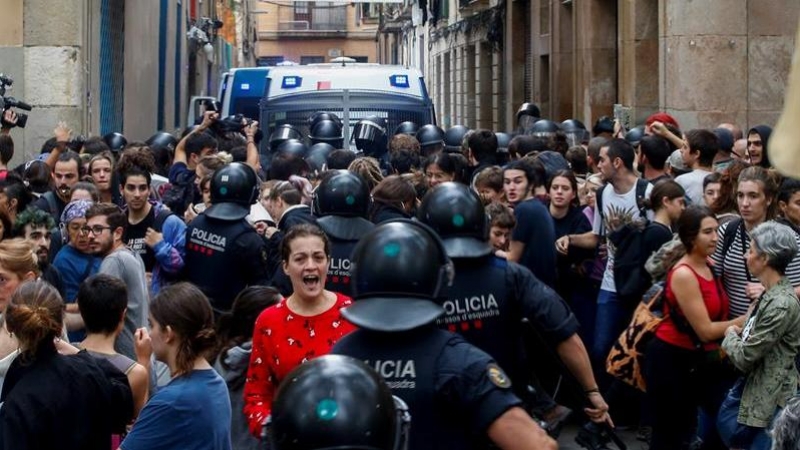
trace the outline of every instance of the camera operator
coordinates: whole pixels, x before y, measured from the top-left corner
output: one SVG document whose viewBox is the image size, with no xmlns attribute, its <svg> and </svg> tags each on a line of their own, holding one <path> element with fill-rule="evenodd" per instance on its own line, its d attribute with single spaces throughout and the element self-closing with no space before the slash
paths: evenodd
<svg viewBox="0 0 800 450">
<path fill-rule="evenodd" d="M 9 135 L 12 127 L 16 126 L 18 119 L 18 115 L 13 109 L 8 109 L 3 112 L 2 116 L 2 120 L 0 120 L 0 134 L 5 135 Z"/>
</svg>

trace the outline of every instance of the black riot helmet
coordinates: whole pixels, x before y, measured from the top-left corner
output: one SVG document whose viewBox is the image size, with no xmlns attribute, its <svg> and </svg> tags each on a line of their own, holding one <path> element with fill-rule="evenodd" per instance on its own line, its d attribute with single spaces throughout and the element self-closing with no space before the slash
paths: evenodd
<svg viewBox="0 0 800 450">
<path fill-rule="evenodd" d="M 625 140 L 629 143 L 635 148 L 638 147 L 642 139 L 645 135 L 644 130 L 644 126 L 637 126 L 628 131 L 625 135 Z"/>
<path fill-rule="evenodd" d="M 315 124 L 320 121 L 325 120 L 329 120 L 334 122 L 338 125 L 341 130 L 342 126 L 342 121 L 336 114 L 328 112 L 322 111 L 318 111 L 309 116 L 308 121 L 309 129 L 312 129 Z"/>
<path fill-rule="evenodd" d="M 406 121 L 399 124 L 395 129 L 393 135 L 406 134 L 411 136 L 415 136 L 419 128 L 417 124 L 410 121 Z"/>
<path fill-rule="evenodd" d="M 477 194 L 467 186 L 460 183 L 448 182 L 438 185 L 427 193 L 417 211 L 417 219 L 429 226 L 442 238 L 447 254 L 450 258 L 475 258 L 491 254 L 494 249 L 487 243 L 488 231 L 488 219 L 481 201 Z"/>
<path fill-rule="evenodd" d="M 516 114 L 516 118 L 518 131 L 524 133 L 528 132 L 534 123 L 541 117 L 541 113 L 539 107 L 532 103 L 526 102 L 521 105 Z"/>
<path fill-rule="evenodd" d="M 305 160 L 312 172 L 320 172 L 325 169 L 327 162 L 328 155 L 336 149 L 332 145 L 325 143 L 318 143 L 311 146 L 309 149 Z"/>
<path fill-rule="evenodd" d="M 437 126 L 432 124 L 422 126 L 417 132 L 416 138 L 419 142 L 421 147 L 424 148 L 434 146 L 442 146 L 444 143 L 444 136 L 445 134 L 443 130 Z"/>
<path fill-rule="evenodd" d="M 165 132 L 159 132 L 147 139 L 146 144 L 153 149 L 157 148 L 161 148 L 169 150 L 171 154 L 177 145 L 178 141 L 174 136 L 169 133 Z"/>
<path fill-rule="evenodd" d="M 547 139 L 548 138 L 555 137 L 556 133 L 560 130 L 560 126 L 556 122 L 549 120 L 545 119 L 541 119 L 534 123 L 531 129 L 529 134 L 539 137 Z"/>
<path fill-rule="evenodd" d="M 340 123 L 330 119 L 320 119 L 313 124 L 309 135 L 309 138 L 312 144 L 322 143 L 326 143 L 338 148 L 342 148 L 343 144 L 342 127 Z"/>
<path fill-rule="evenodd" d="M 250 207 L 258 197 L 259 191 L 258 179 L 253 168 L 244 163 L 233 162 L 217 170 L 212 177 L 210 184 L 212 205 L 203 213 L 210 218 L 230 221 L 242 219 L 250 213 Z"/>
<path fill-rule="evenodd" d="M 570 146 L 580 145 L 588 135 L 585 125 L 580 121 L 576 119 L 566 119 L 561 124 L 561 128 L 566 136 L 568 145 Z"/>
<path fill-rule="evenodd" d="M 593 127 L 592 132 L 595 136 L 605 133 L 612 134 L 614 133 L 614 120 L 610 117 L 606 116 L 602 116 L 596 121 Z"/>
<path fill-rule="evenodd" d="M 277 148 L 277 154 L 287 154 L 296 156 L 302 159 L 306 157 L 308 150 L 307 146 L 301 141 L 296 139 L 288 139 L 280 144 Z"/>
<path fill-rule="evenodd" d="M 288 374 L 276 393 L 266 431 L 273 450 L 312 450 L 329 449 L 400 450 L 406 446 L 411 418 L 405 403 L 393 396 L 391 391 L 378 374 L 363 362 L 347 356 L 329 354 L 311 360 L 297 367 Z"/>
<path fill-rule="evenodd" d="M 502 166 L 510 161 L 510 156 L 508 148 L 512 137 L 508 133 L 500 132 L 496 132 L 495 135 L 497 139 L 498 145 L 497 154 L 496 156 L 497 164 Z"/>
<path fill-rule="evenodd" d="M 276 151 L 280 144 L 290 139 L 302 140 L 302 135 L 292 124 L 284 124 L 277 126 L 270 136 L 269 141 L 269 146 L 272 151 Z"/>
<path fill-rule="evenodd" d="M 116 132 L 112 132 L 107 134 L 103 136 L 103 140 L 108 146 L 111 151 L 116 153 L 121 151 L 128 143 L 127 139 L 120 133 Z"/>
<path fill-rule="evenodd" d="M 462 144 L 464 138 L 470 130 L 466 126 L 460 125 L 455 125 L 446 131 L 444 139 L 446 152 L 451 152 L 460 153 L 462 149 Z"/>
<path fill-rule="evenodd" d="M 387 151 L 386 119 L 372 115 L 361 120 L 354 126 L 352 138 L 354 139 L 357 149 L 363 151 L 365 155 L 380 157 Z"/>
<path fill-rule="evenodd" d="M 443 294 L 453 277 L 453 267 L 441 241 L 433 230 L 421 223 L 409 220 L 395 220 L 380 224 L 362 237 L 351 254 L 351 271 L 354 303 L 341 311 L 345 318 L 359 327 L 370 330 L 389 332 L 405 331 L 431 323 L 445 311 L 435 303 Z"/>
<path fill-rule="evenodd" d="M 314 192 L 312 207 L 312 211 L 315 216 L 320 217 L 331 215 L 357 217 L 367 217 L 370 205 L 370 191 L 366 182 L 357 174 L 344 170 L 340 170 L 335 173 L 324 178 Z"/>
</svg>

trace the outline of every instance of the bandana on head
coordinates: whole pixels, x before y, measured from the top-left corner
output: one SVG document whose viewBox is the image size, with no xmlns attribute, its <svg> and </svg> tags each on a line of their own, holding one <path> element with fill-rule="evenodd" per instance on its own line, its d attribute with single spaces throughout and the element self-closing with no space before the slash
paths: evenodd
<svg viewBox="0 0 800 450">
<path fill-rule="evenodd" d="M 70 223 L 73 220 L 81 218 L 84 218 L 87 211 L 94 203 L 88 200 L 77 200 L 68 204 L 65 208 L 61 216 L 60 222 L 65 225 Z"/>
</svg>

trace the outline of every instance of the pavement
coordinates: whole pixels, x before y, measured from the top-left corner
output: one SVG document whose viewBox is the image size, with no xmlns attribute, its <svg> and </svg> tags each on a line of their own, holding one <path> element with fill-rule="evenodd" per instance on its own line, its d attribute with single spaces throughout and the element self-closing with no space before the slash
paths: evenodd
<svg viewBox="0 0 800 450">
<path fill-rule="evenodd" d="M 558 440 L 559 449 L 564 450 L 584 450 L 584 448 L 575 443 L 575 437 L 577 434 L 580 427 L 576 424 L 568 424 L 563 428 Z M 627 450 L 647 450 L 649 446 L 645 443 L 635 439 L 636 430 L 618 430 L 617 434 L 627 446 Z M 616 450 L 616 446 L 609 444 L 608 449 Z"/>
</svg>

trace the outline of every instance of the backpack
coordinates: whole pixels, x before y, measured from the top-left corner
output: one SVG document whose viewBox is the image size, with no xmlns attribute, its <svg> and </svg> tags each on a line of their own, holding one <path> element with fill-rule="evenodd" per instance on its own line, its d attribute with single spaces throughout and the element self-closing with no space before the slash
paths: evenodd
<svg viewBox="0 0 800 450">
<path fill-rule="evenodd" d="M 631 322 L 613 345 L 606 359 L 606 371 L 615 378 L 645 393 L 646 387 L 644 377 L 642 373 L 645 353 L 648 345 L 655 335 L 656 329 L 669 315 L 664 313 L 664 306 L 667 302 L 665 297 L 666 289 L 666 281 L 661 281 L 652 285 L 644 295 L 634 312 Z"/>
</svg>

